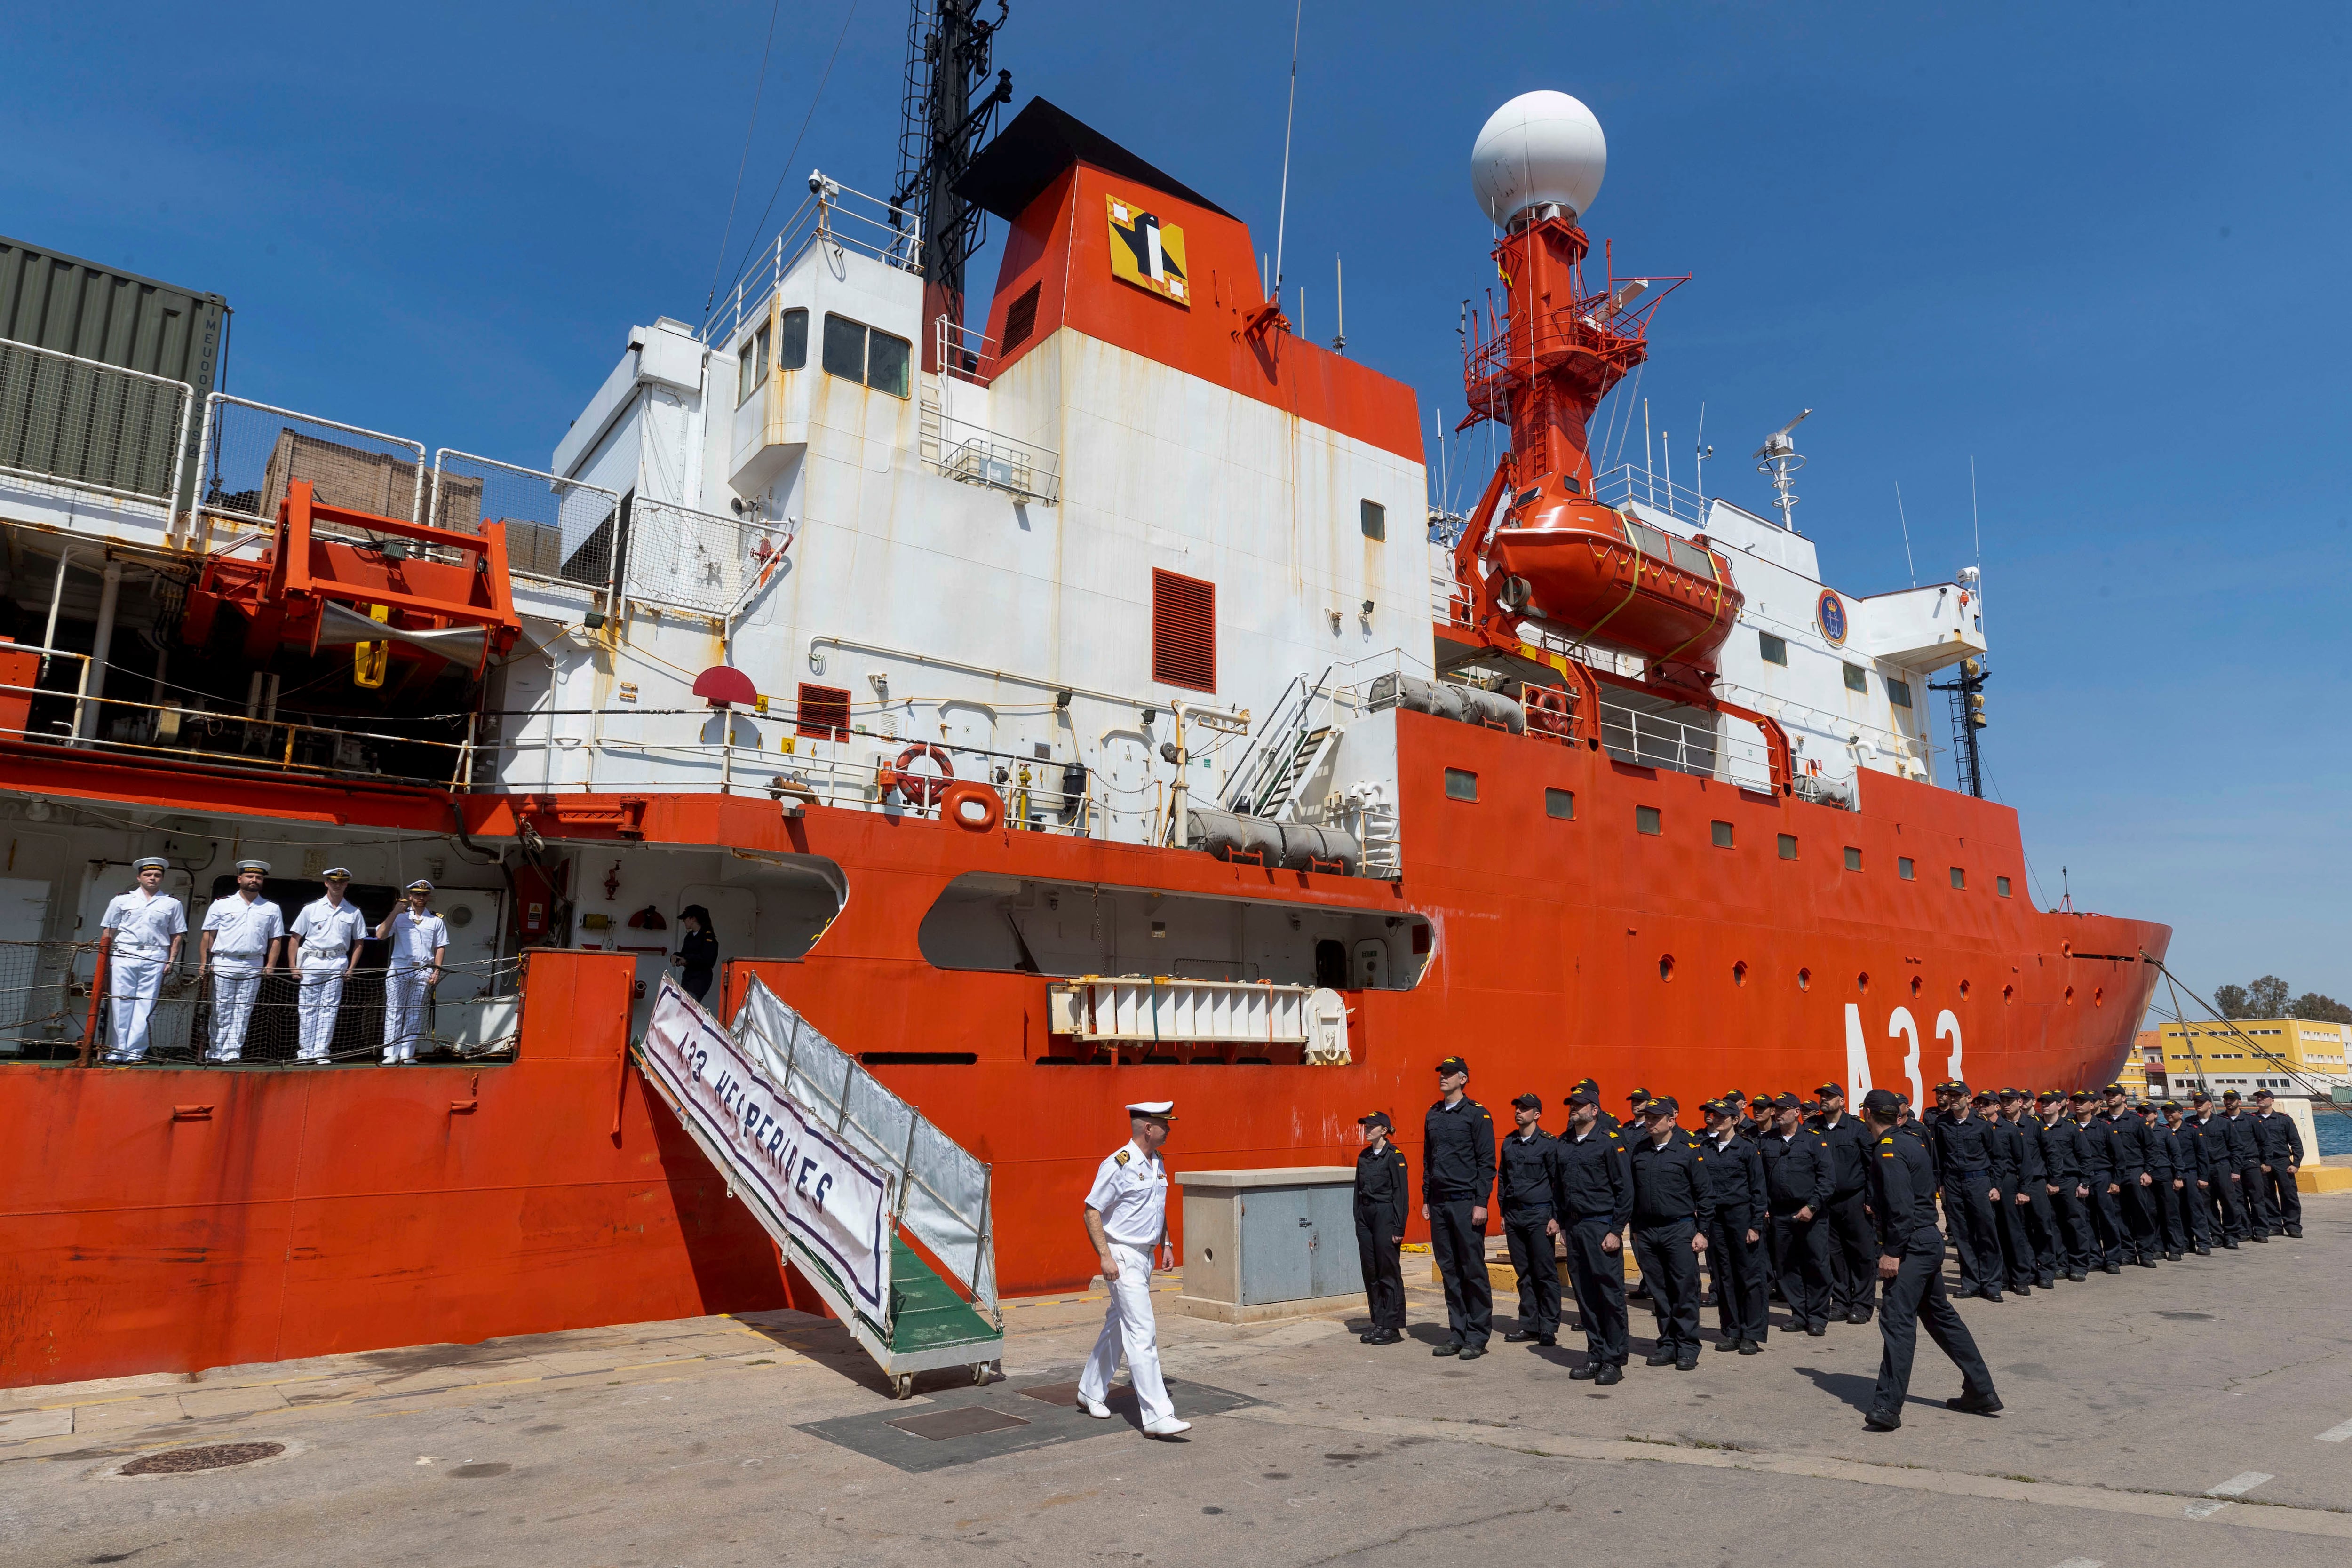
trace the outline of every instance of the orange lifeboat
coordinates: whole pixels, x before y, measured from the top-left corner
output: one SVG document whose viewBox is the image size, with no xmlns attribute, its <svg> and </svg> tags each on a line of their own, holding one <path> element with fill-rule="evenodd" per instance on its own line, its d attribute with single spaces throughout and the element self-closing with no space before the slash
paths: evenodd
<svg viewBox="0 0 2352 1568">
<path fill-rule="evenodd" d="M 1506 584 L 1506 605 L 1660 660 L 1672 660 L 1710 670 L 1744 604 L 1726 558 L 1705 542 L 1667 535 L 1631 515 L 1567 494 L 1548 484 L 1520 492 L 1492 542 L 1490 554 L 1517 584 Z"/>
</svg>

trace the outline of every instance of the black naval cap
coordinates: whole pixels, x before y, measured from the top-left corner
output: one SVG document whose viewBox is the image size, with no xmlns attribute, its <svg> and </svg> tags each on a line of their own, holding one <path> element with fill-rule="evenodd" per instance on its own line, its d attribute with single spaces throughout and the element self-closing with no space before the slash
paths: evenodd
<svg viewBox="0 0 2352 1568">
<path fill-rule="evenodd" d="M 2273 1092 L 2266 1087 L 2256 1089 L 2252 1098 L 2259 1100 L 2274 1100 Z"/>
<path fill-rule="evenodd" d="M 1517 1095 L 1512 1102 L 1516 1109 L 1540 1110 L 1543 1107 L 1543 1102 L 1538 1095 L 1531 1092 Z"/>
<path fill-rule="evenodd" d="M 2066 1097 L 2063 1091 L 2052 1089 L 2041 1091 L 2034 1098 L 2037 1104 L 2043 1104 L 2063 1101 Z"/>
<path fill-rule="evenodd" d="M 1588 1077 L 1578 1079 L 1571 1087 L 1576 1089 L 1589 1089 L 1598 1093 L 1597 1081 Z"/>
<path fill-rule="evenodd" d="M 1448 1056 L 1436 1064 L 1436 1071 L 1442 1075 L 1456 1073 L 1467 1074 L 1469 1069 L 1465 1060 L 1458 1056 Z"/>
<path fill-rule="evenodd" d="M 2108 1096 L 2126 1095 L 2127 1091 L 2120 1082 L 2111 1082 L 2101 1090 L 2102 1095 Z"/>
<path fill-rule="evenodd" d="M 1898 1113 L 1906 1102 L 1902 1097 L 1890 1089 L 1874 1088 L 1864 1094 L 1862 1104 L 1865 1110 L 1876 1115 L 1892 1116 Z"/>
<path fill-rule="evenodd" d="M 2090 1090 L 2078 1089 L 2070 1092 L 2067 1097 L 2070 1101 L 2078 1103 L 2088 1102 L 2097 1098 Z"/>
<path fill-rule="evenodd" d="M 2225 1102 L 2240 1100 L 2242 1098 L 2236 1089 L 2226 1089 L 2223 1093 L 2222 1098 Z"/>
<path fill-rule="evenodd" d="M 2211 1099 L 2210 1095 L 2202 1089 L 2192 1090 L 2189 1097 L 2191 1103 L 2210 1103 Z"/>
<path fill-rule="evenodd" d="M 1751 1109 L 1769 1109 L 1773 1103 L 1773 1098 L 1769 1094 L 1760 1092 L 1748 1102 Z"/>
<path fill-rule="evenodd" d="M 1948 1092 L 1961 1097 L 1968 1097 L 1973 1092 L 1966 1080 L 1955 1079 L 1944 1086 Z"/>
<path fill-rule="evenodd" d="M 1996 1102 L 1996 1096 L 1989 1090 L 1979 1090 L 1973 1095 L 1971 1103 L 1981 1106 L 1988 1106 Z"/>
<path fill-rule="evenodd" d="M 1773 1099 L 1770 1103 L 1775 1110 L 1801 1109 L 1802 1103 L 1797 1096 L 1790 1092 L 1783 1092 Z"/>
<path fill-rule="evenodd" d="M 2168 1099 L 2160 1102 L 2159 1109 L 2168 1111 L 2178 1111 L 2183 1109 L 2179 1100 Z"/>
<path fill-rule="evenodd" d="M 1672 1116 L 1679 1111 L 1678 1103 L 1673 1096 L 1666 1096 L 1646 1100 L 1642 1108 L 1644 1115 L 1662 1114 Z"/>
<path fill-rule="evenodd" d="M 1388 1113 L 1381 1111 L 1375 1111 L 1358 1118 L 1360 1126 L 1369 1129 L 1375 1129 L 1385 1131 L 1393 1130 L 1393 1123 Z"/>
<path fill-rule="evenodd" d="M 1587 1084 L 1580 1084 L 1563 1100 L 1564 1106 L 1572 1107 L 1588 1105 L 1596 1106 L 1601 1102 L 1596 1089 Z"/>
<path fill-rule="evenodd" d="M 1637 1105 L 1648 1101 L 1653 1098 L 1645 1088 L 1636 1088 L 1626 1096 L 1627 1100 Z"/>
<path fill-rule="evenodd" d="M 1844 1099 L 1846 1092 L 1843 1086 L 1826 1083 L 1816 1087 L 1814 1094 L 1824 1100 L 1833 1098 Z"/>
</svg>

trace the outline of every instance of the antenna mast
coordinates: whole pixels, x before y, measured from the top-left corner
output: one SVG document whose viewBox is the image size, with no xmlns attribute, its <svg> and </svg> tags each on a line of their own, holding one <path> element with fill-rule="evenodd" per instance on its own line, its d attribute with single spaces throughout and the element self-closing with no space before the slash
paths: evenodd
<svg viewBox="0 0 2352 1568">
<path fill-rule="evenodd" d="M 1279 310 L 1283 278 L 1282 259 L 1286 216 L 1287 179 L 1295 108 L 1300 28 L 1303 18 L 1303 0 L 1297 0 L 1294 17 L 1294 50 L 1291 61 L 1277 224 L 1277 245 L 1274 259 L 1272 301 Z"/>
<path fill-rule="evenodd" d="M 1792 474 L 1804 464 L 1804 458 L 1796 451 L 1790 433 L 1813 411 L 1809 407 L 1769 437 L 1753 456 L 1758 461 L 1759 471 L 1769 475 L 1779 500 L 1775 503 L 1781 515 L 1784 529 L 1793 532 L 1792 510 L 1800 499 L 1792 489 Z"/>
<path fill-rule="evenodd" d="M 1007 21 L 1009 0 L 996 0 L 998 16 L 990 21 L 979 15 L 987 0 L 911 0 L 897 188 L 891 203 L 912 217 L 920 243 L 926 323 L 944 313 L 957 328 L 962 324 L 966 265 L 985 237 L 985 213 L 955 192 L 955 185 L 993 130 L 996 110 L 1013 98 L 1010 71 L 998 71 L 994 84 L 976 102 L 971 95 L 990 76 L 993 36 Z M 935 339 L 928 327 L 923 335 L 928 357 Z"/>
</svg>

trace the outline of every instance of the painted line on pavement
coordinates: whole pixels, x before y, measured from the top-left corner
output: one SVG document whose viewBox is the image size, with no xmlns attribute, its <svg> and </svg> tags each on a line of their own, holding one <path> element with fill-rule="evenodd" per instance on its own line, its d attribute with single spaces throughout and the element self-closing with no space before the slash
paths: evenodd
<svg viewBox="0 0 2352 1568">
<path fill-rule="evenodd" d="M 2246 1471 L 2239 1474 L 2209 1489 L 2204 1500 L 2191 1502 L 2184 1510 L 2185 1516 L 2193 1519 L 2206 1519 L 2219 1512 L 2233 1500 L 2273 1479 L 2272 1475 L 2262 1472 Z"/>
<path fill-rule="evenodd" d="M 2103 1561 L 2078 1557 L 2065 1560 L 2054 1565 L 2054 1568 L 2103 1568 Z"/>
<path fill-rule="evenodd" d="M 2344 1442 L 2352 1438 L 2352 1420 L 2348 1420 L 2318 1435 L 2316 1440 L 2326 1442 Z"/>
</svg>

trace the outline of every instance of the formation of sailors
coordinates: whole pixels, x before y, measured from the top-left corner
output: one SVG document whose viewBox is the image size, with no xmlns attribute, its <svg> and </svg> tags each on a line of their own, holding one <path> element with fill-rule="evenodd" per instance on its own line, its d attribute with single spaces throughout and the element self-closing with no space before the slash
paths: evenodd
<svg viewBox="0 0 2352 1568">
<path fill-rule="evenodd" d="M 408 883 L 402 905 L 372 929 L 348 895 L 352 877 L 347 868 L 331 868 L 321 874 L 321 896 L 304 906 L 289 926 L 277 901 L 263 896 L 270 864 L 250 858 L 236 862 L 236 891 L 210 904 L 200 933 L 197 980 L 211 982 L 212 1012 L 205 1060 L 226 1064 L 241 1060 L 262 978 L 282 966 L 297 979 L 298 1062 L 325 1063 L 340 1020 L 344 988 L 371 937 L 392 944 L 385 985 L 382 1060 L 388 1066 L 413 1061 L 426 1026 L 426 1003 L 445 973 L 447 925 L 430 907 L 434 885 L 424 878 Z M 110 900 L 102 918 L 100 945 L 109 1002 L 108 1064 L 142 1061 L 150 1048 L 153 1012 L 166 979 L 179 969 L 188 927 L 184 906 L 161 889 L 170 863 L 159 856 L 134 861 L 135 889 Z"/>
<path fill-rule="evenodd" d="M 1492 1203 L 1518 1281 L 1518 1321 L 1504 1341 L 1554 1346 L 1563 1323 L 1560 1256 L 1587 1353 L 1571 1378 L 1616 1384 L 1631 1356 L 1624 1254 L 1633 1251 L 1655 1325 L 1647 1366 L 1696 1370 L 1703 1304 L 1716 1308 L 1716 1352 L 1757 1355 L 1769 1342 L 1768 1300 L 1786 1302 L 1791 1328 L 1822 1338 L 1833 1323 L 1880 1324 L 1882 1366 L 1868 1427 L 1899 1426 L 1920 1326 L 1963 1374 L 1952 1409 L 1990 1415 L 2001 1408 L 1990 1374 L 1952 1300 L 2003 1300 L 2058 1283 L 2302 1233 L 2294 1172 L 2306 1157 L 2297 1125 L 2261 1089 L 2249 1108 L 2236 1092 L 2137 1106 L 2119 1083 L 2100 1090 L 1974 1090 L 1960 1081 L 1940 1084 L 1924 1119 L 1895 1091 L 1870 1089 L 1854 1115 L 1839 1086 L 1746 1100 L 1736 1090 L 1703 1104 L 1704 1131 L 1683 1128 L 1677 1101 L 1635 1090 L 1626 1122 L 1602 1110 L 1598 1085 L 1585 1079 L 1565 1099 L 1570 1125 L 1558 1138 L 1543 1130 L 1540 1097 L 1517 1096 L 1511 1130 L 1497 1135 L 1489 1111 L 1467 1095 L 1468 1064 L 1454 1056 L 1437 1064 L 1441 1096 L 1425 1115 L 1420 1199 L 1445 1295 L 1449 1335 L 1432 1353 L 1467 1362 L 1486 1354 L 1494 1326 L 1485 1238 Z M 1406 1322 L 1399 1252 L 1407 1219 L 1409 1163 L 1385 1112 L 1361 1117 L 1354 1215 L 1371 1321 L 1365 1343 L 1400 1343 Z M 1944 1289 L 1947 1250 L 1958 1256 L 1958 1286 Z"/>
</svg>

